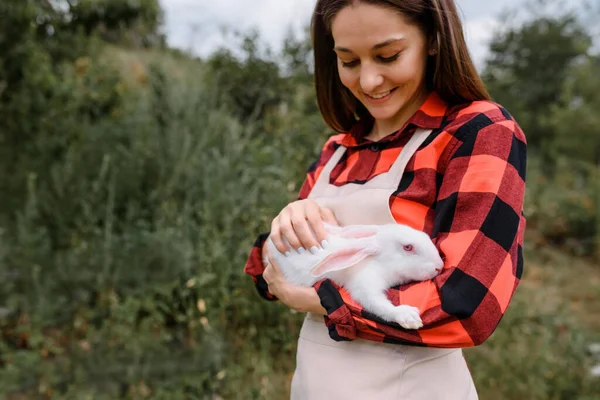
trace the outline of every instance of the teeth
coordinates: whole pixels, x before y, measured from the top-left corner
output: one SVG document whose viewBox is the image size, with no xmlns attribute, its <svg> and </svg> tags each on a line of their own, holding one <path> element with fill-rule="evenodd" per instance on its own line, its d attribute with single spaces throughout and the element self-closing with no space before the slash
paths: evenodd
<svg viewBox="0 0 600 400">
<path fill-rule="evenodd" d="M 373 95 L 369 95 L 369 97 L 371 97 L 375 99 L 379 99 L 384 97 L 388 95 L 391 91 L 386 92 L 381 94 Z"/>
</svg>

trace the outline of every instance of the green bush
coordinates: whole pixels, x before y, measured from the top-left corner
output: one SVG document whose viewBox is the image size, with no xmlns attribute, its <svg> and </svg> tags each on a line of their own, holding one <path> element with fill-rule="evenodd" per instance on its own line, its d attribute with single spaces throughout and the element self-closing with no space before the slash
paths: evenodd
<svg viewBox="0 0 600 400">
<path fill-rule="evenodd" d="M 110 399 L 136 389 L 156 392 L 174 390 L 201 395 L 232 390 L 229 380 L 246 379 L 250 365 L 240 362 L 242 368 L 228 372 L 221 380 L 215 379 L 239 353 L 240 345 L 229 345 L 244 337 L 260 355 L 279 341 L 291 352 L 293 333 L 287 328 L 297 325 L 297 317 L 287 311 L 256 300 L 251 281 L 240 272 L 255 236 L 268 227 L 268 218 L 295 196 L 299 178 L 315 155 L 324 128 L 317 120 L 289 111 L 285 122 L 273 122 L 271 131 L 259 133 L 252 122 L 240 123 L 216 102 L 218 87 L 209 87 L 202 73 L 185 75 L 185 79 L 171 78 L 159 63 L 150 68 L 146 82 L 135 90 L 119 90 L 118 104 L 108 116 L 94 118 L 80 110 L 92 109 L 116 87 L 127 87 L 124 80 L 96 60 L 89 60 L 89 69 L 83 78 L 73 69 L 73 108 L 80 111 L 58 121 L 57 127 L 76 134 L 76 139 L 61 142 L 61 156 L 43 158 L 23 169 L 27 189 L 23 206 L 15 208 L 14 223 L 5 225 L 6 254 L 2 261 L 2 274 L 10 278 L 1 283 L 0 299 L 8 308 L 2 323 L 4 335 L 2 357 L 6 372 L 1 375 L 0 384 L 5 390 L 35 393 L 101 393 Z M 34 142 L 39 155 L 50 153 L 55 143 L 48 139 Z M 290 124 L 303 131 L 287 131 Z"/>
<path fill-rule="evenodd" d="M 525 211 L 529 224 L 540 232 L 547 244 L 559 245 L 575 255 L 592 257 L 600 254 L 600 234 L 598 222 L 600 218 L 598 214 L 600 197 L 600 170 L 590 165 L 567 158 L 556 159 L 555 172 L 549 179 L 544 171 L 538 158 L 530 157 Z"/>
</svg>

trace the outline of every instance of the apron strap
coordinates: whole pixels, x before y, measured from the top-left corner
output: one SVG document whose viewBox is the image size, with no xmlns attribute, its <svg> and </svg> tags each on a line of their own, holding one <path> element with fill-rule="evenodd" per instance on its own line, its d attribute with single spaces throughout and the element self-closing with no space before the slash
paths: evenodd
<svg viewBox="0 0 600 400">
<path fill-rule="evenodd" d="M 319 175 L 316 182 L 311 190 L 311 194 L 314 193 L 320 193 L 322 189 L 328 186 L 330 181 L 330 175 L 332 171 L 339 161 L 345 152 L 347 148 L 340 145 L 336 150 L 332 156 L 323 168 Z"/>
<path fill-rule="evenodd" d="M 426 129 L 418 128 L 407 143 L 403 148 L 400 154 L 388 172 L 388 173 L 393 179 L 395 181 L 399 182 L 409 161 L 432 132 L 432 129 Z"/>
<path fill-rule="evenodd" d="M 402 150 L 388 172 L 373 178 L 375 180 L 379 182 L 383 181 L 391 184 L 399 182 L 409 161 L 418 149 L 431 134 L 433 130 L 419 128 L 414 133 Z M 330 174 L 346 151 L 346 147 L 340 145 L 323 168 L 310 193 L 325 193 L 324 189 L 330 185 Z M 349 183 L 348 185 L 352 187 L 356 185 Z"/>
</svg>

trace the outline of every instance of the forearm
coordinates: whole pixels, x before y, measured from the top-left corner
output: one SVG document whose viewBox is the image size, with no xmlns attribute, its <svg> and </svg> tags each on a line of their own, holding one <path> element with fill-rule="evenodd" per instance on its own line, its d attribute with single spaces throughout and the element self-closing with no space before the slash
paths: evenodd
<svg viewBox="0 0 600 400">
<path fill-rule="evenodd" d="M 289 299 L 290 303 L 294 305 L 296 310 L 300 312 L 308 312 L 317 314 L 322 315 L 327 315 L 327 311 L 325 309 L 321 304 L 321 301 L 317 293 L 314 288 L 310 287 L 298 287 L 294 293 L 291 293 L 291 299 Z"/>
<path fill-rule="evenodd" d="M 488 318 L 487 313 L 490 308 L 486 305 L 482 305 L 476 314 L 466 319 L 462 320 L 443 311 L 439 305 L 441 298 L 437 298 L 438 305 L 431 308 L 423 308 L 426 303 L 436 303 L 431 299 L 423 299 L 418 303 L 412 304 L 402 300 L 397 291 L 392 288 L 387 294 L 395 306 L 406 304 L 419 307 L 424 326 L 417 330 L 404 329 L 397 324 L 384 321 L 371 314 L 365 314 L 362 306 L 352 299 L 346 290 L 338 287 L 333 282 L 329 282 L 320 287 L 319 293 L 327 312 L 326 318 L 331 338 L 338 341 L 359 339 L 411 345 L 447 348 L 463 348 L 475 346 L 484 341 L 495 328 L 500 318 Z"/>
</svg>

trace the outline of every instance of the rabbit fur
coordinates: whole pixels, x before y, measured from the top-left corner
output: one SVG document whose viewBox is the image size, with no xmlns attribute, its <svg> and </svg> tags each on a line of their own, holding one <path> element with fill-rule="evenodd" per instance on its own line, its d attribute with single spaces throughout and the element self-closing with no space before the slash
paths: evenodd
<svg viewBox="0 0 600 400">
<path fill-rule="evenodd" d="M 385 294 L 390 287 L 414 281 L 432 280 L 442 269 L 444 264 L 436 247 L 426 233 L 401 224 L 335 226 L 325 223 L 328 244 L 325 249 L 321 248 L 314 254 L 308 251 L 299 254 L 295 251 L 289 251 L 287 256 L 280 254 L 269 237 L 266 244 L 270 254 L 275 260 L 288 280 L 295 285 L 311 286 L 320 280 L 330 279 L 347 290 L 351 297 L 362 305 L 364 309 L 389 322 L 396 323 L 406 329 L 417 329 L 423 326 L 418 308 L 406 305 L 394 306 Z"/>
</svg>

